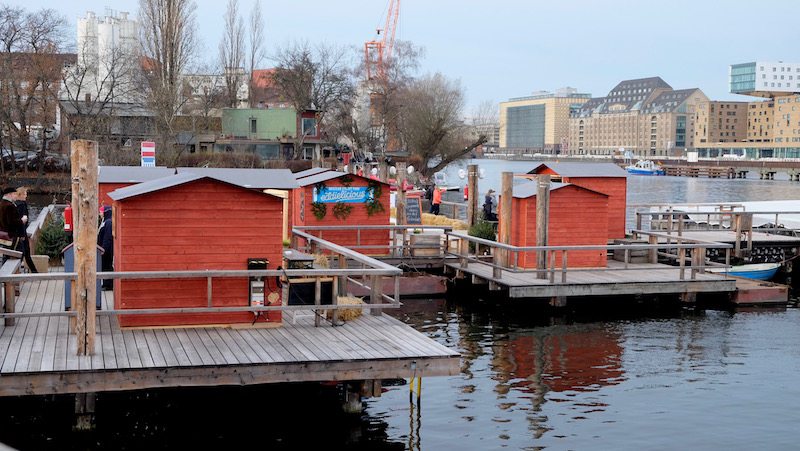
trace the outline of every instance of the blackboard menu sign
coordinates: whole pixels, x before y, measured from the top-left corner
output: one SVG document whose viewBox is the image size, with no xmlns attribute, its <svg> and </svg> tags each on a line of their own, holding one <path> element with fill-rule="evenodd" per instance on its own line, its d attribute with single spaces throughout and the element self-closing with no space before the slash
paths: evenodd
<svg viewBox="0 0 800 451">
<path fill-rule="evenodd" d="M 405 209 L 406 213 L 406 223 L 410 225 L 421 225 L 422 223 L 421 213 L 422 211 L 420 198 L 407 198 Z"/>
</svg>

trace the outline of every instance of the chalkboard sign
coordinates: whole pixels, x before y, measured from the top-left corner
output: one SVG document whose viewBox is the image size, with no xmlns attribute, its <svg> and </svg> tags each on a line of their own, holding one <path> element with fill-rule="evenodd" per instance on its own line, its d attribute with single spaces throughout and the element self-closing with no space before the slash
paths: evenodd
<svg viewBox="0 0 800 451">
<path fill-rule="evenodd" d="M 422 211 L 420 198 L 408 198 L 406 204 L 405 208 L 406 214 L 406 223 L 410 225 L 421 225 L 422 223 L 421 213 Z"/>
</svg>

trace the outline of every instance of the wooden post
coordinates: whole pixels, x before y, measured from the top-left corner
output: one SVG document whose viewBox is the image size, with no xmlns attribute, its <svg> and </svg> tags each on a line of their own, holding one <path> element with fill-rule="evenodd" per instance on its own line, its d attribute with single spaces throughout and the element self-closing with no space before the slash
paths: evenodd
<svg viewBox="0 0 800 451">
<path fill-rule="evenodd" d="M 503 172 L 501 175 L 501 197 L 499 203 L 499 231 L 498 242 L 505 244 L 510 244 L 511 238 L 512 208 L 513 186 L 513 172 Z M 500 252 L 501 257 L 499 260 L 500 266 L 507 267 L 509 260 L 509 252 L 505 250 L 501 251 L 495 247 L 495 252 Z"/>
<path fill-rule="evenodd" d="M 537 176 L 538 183 L 537 186 L 536 211 L 536 246 L 547 246 L 548 240 L 549 210 L 550 182 L 550 175 L 546 174 L 541 174 Z M 537 251 L 537 269 L 541 271 L 536 274 L 541 279 L 546 278 L 546 274 L 542 270 L 546 269 L 547 265 L 546 251 Z"/>
<path fill-rule="evenodd" d="M 475 224 L 477 216 L 478 184 L 479 169 L 477 165 L 471 163 L 468 167 L 468 181 L 467 188 L 468 186 L 467 207 L 467 225 L 470 227 Z"/>
<path fill-rule="evenodd" d="M 72 231 L 73 241 L 77 240 L 80 214 L 79 189 L 80 185 L 79 171 L 80 165 L 79 154 L 73 144 L 71 144 L 70 162 L 71 168 L 71 203 L 73 222 L 73 229 Z M 77 280 L 70 280 L 70 291 L 72 302 L 70 310 L 75 310 L 78 298 L 77 291 Z M 76 324 L 77 318 L 73 316 L 69 318 L 70 325 L 69 330 L 72 335 L 76 332 Z M 77 259 L 72 267 L 77 270 Z M 72 255 L 77 256 L 77 254 Z"/>
<path fill-rule="evenodd" d="M 315 281 L 314 301 L 315 307 L 319 307 L 321 304 L 321 278 L 316 276 Z M 314 323 L 315 327 L 319 327 L 320 323 L 320 319 L 321 311 L 318 309 L 314 309 Z"/>
<path fill-rule="evenodd" d="M 382 302 L 382 276 L 371 276 L 370 279 L 371 288 L 370 299 L 370 304 L 378 304 Z M 380 316 L 382 313 L 382 309 L 370 307 L 370 312 L 372 316 Z"/>
<path fill-rule="evenodd" d="M 77 313 L 76 330 L 78 355 L 93 355 L 95 342 L 97 261 L 96 254 L 96 244 L 98 229 L 98 165 L 97 142 L 84 140 L 76 140 L 71 143 L 72 154 L 78 153 L 79 167 L 72 167 L 73 182 L 77 176 L 79 183 L 77 201 L 79 205 L 79 214 L 75 226 L 75 269 L 77 274 L 76 289 L 77 297 L 73 298 Z M 73 203 L 77 200 L 73 197 Z"/>
<path fill-rule="evenodd" d="M 396 164 L 396 180 L 397 186 L 395 202 L 396 210 L 396 225 L 405 225 L 407 221 L 405 213 L 405 206 L 406 204 L 405 193 L 403 189 L 403 183 L 405 179 L 406 171 L 406 165 L 403 161 Z"/>
<path fill-rule="evenodd" d="M 4 309 L 5 313 L 15 313 L 15 288 L 13 282 L 4 282 L 3 285 L 5 300 L 5 305 Z M 5 318 L 4 322 L 5 326 L 15 326 L 15 318 Z"/>
</svg>

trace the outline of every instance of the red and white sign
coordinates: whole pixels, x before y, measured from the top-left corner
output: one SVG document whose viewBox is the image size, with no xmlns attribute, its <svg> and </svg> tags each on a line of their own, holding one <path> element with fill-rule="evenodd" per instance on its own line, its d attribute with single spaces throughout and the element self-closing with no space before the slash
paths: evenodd
<svg viewBox="0 0 800 451">
<path fill-rule="evenodd" d="M 149 141 L 142 141 L 141 144 L 141 166 L 146 167 L 155 167 L 155 142 Z"/>
</svg>

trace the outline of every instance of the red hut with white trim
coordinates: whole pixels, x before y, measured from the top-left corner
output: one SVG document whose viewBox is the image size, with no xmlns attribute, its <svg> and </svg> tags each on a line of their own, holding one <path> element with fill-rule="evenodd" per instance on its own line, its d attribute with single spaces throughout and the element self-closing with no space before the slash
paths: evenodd
<svg viewBox="0 0 800 451">
<path fill-rule="evenodd" d="M 269 270 L 281 265 L 282 251 L 281 220 L 283 199 L 205 175 L 182 173 L 116 190 L 108 194 L 114 202 L 114 246 L 116 271 L 243 270 L 248 269 L 248 259 L 269 259 Z M 208 307 L 207 280 L 203 279 L 170 279 L 114 280 L 115 308 L 124 309 Z M 230 313 L 192 313 L 119 315 L 120 326 L 171 326 L 246 323 L 260 321 L 281 322 L 280 312 L 272 312 L 257 317 L 251 312 Z M 216 278 L 212 285 L 212 307 L 251 306 L 249 278 Z M 266 278 L 264 289 L 264 299 L 272 292 L 281 293 L 274 279 Z"/>
<path fill-rule="evenodd" d="M 608 195 L 608 231 L 607 240 L 625 238 L 625 229 L 627 198 L 627 172 L 613 163 L 583 163 L 569 162 L 563 163 L 553 162 L 541 163 L 527 174 L 550 174 L 553 181 L 573 184 L 585 188 Z"/>
<path fill-rule="evenodd" d="M 388 184 L 353 174 L 330 170 L 299 178 L 297 182 L 301 187 L 293 192 L 292 225 L 297 226 L 331 226 L 344 225 L 349 226 L 390 225 L 390 192 Z M 360 230 L 344 230 L 335 232 L 323 231 L 321 238 L 353 249 L 361 253 L 374 255 L 387 254 L 390 234 L 388 229 L 375 230 L 364 229 Z M 319 237 L 320 232 L 311 232 Z"/>
<path fill-rule="evenodd" d="M 547 246 L 590 245 L 607 245 L 607 240 L 609 196 L 577 185 L 554 182 L 550 184 L 550 202 Z M 536 208 L 537 182 L 533 181 L 513 186 L 511 244 L 517 246 L 536 246 Z M 591 251 L 568 251 L 567 267 L 605 267 L 607 263 L 606 252 L 602 250 Z M 536 252 L 519 253 L 518 266 L 526 268 L 536 268 Z M 557 265 L 561 265 L 562 260 L 561 253 L 557 252 L 556 259 Z"/>
</svg>

